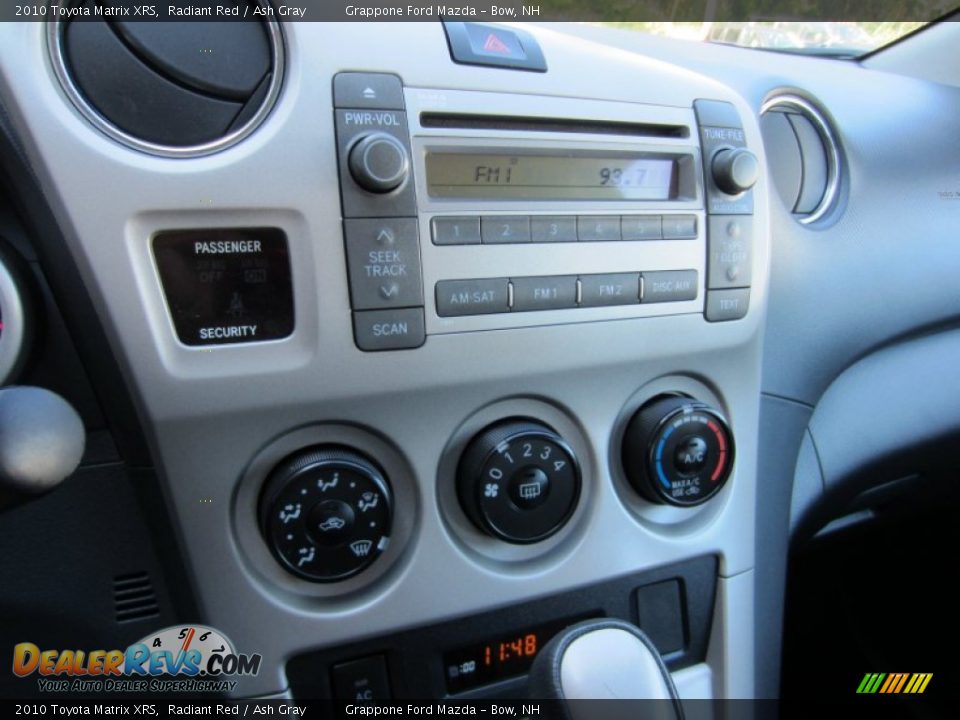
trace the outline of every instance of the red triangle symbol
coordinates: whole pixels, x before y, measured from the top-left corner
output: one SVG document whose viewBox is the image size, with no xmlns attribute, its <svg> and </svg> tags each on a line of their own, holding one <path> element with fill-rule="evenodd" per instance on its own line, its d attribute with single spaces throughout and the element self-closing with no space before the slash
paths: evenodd
<svg viewBox="0 0 960 720">
<path fill-rule="evenodd" d="M 486 52 L 493 52 L 503 54 L 511 54 L 510 48 L 494 33 L 490 33 L 486 39 L 483 48 Z"/>
</svg>

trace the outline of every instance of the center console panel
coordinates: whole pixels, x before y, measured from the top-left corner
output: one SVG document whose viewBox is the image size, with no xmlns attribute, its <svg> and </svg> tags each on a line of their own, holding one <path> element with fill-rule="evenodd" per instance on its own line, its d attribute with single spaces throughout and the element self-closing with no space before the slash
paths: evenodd
<svg viewBox="0 0 960 720">
<path fill-rule="evenodd" d="M 391 694 L 425 697 L 517 689 L 524 655 L 563 623 L 593 616 L 622 617 L 659 634 L 642 610 L 643 589 L 673 582 L 653 604 L 681 611 L 662 633 L 684 643 L 664 650 L 670 667 L 698 666 L 708 680 L 696 693 L 748 697 L 752 688 L 754 531 L 761 333 L 766 301 L 768 220 L 762 144 L 752 109 L 728 88 L 695 73 L 540 28 L 460 27 L 454 56 L 442 23 L 364 24 L 289 23 L 282 28 L 284 78 L 274 107 L 254 132 L 217 153 L 161 156 L 119 143 L 82 119 L 61 87 L 39 70 L 50 62 L 43 27 L 7 35 L 0 51 L 31 71 L 3 77 L 3 92 L 33 109 L 24 144 L 38 173 L 62 202 L 68 242 L 136 398 L 206 622 L 264 658 L 261 673 L 239 679 L 236 695 L 348 695 L 343 677 L 385 666 Z M 506 672 L 473 684 L 469 664 L 502 642 Z M 110 202 L 90 202 L 88 167 L 99 167 Z M 486 63 L 484 47 L 491 31 L 512 57 Z M 430 669 L 421 681 L 402 669 L 411 663 Z"/>
</svg>

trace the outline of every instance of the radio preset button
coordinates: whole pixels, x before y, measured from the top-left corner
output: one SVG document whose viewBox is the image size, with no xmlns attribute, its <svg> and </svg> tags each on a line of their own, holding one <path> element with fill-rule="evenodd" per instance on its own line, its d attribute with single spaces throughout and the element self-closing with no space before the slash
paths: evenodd
<svg viewBox="0 0 960 720">
<path fill-rule="evenodd" d="M 655 240 L 659 240 L 663 238 L 662 217 L 658 215 L 653 216 L 623 216 L 621 220 L 621 227 L 622 239 L 626 241 Z"/>
<path fill-rule="evenodd" d="M 413 218 L 388 218 L 384 219 L 349 219 L 344 222 L 352 307 L 356 310 L 417 306 L 422 305 L 423 301 L 417 221 Z"/>
<path fill-rule="evenodd" d="M 662 217 L 663 233 L 663 239 L 695 239 L 697 236 L 697 220 L 696 216 L 690 215 L 670 215 Z"/>
<path fill-rule="evenodd" d="M 437 314 L 442 317 L 502 313 L 509 312 L 508 293 L 508 279 L 495 279 L 457 280 L 441 281 L 436 284 L 436 292 Z"/>
<path fill-rule="evenodd" d="M 481 221 L 481 235 L 483 244 L 498 244 L 527 243 L 531 241 L 531 229 L 530 218 L 526 216 L 502 215 L 504 216 L 482 216 Z"/>
<path fill-rule="evenodd" d="M 576 294 L 577 276 L 553 276 L 551 277 L 536 277 L 514 278 L 510 279 L 514 290 L 513 311 L 530 311 L 560 309 L 576 307 Z"/>
<path fill-rule="evenodd" d="M 708 289 L 720 289 L 751 286 L 752 247 L 752 218 L 748 216 L 711 216 L 708 220 Z"/>
<path fill-rule="evenodd" d="M 433 245 L 454 245 L 481 244 L 480 217 L 434 217 L 431 222 L 431 230 Z"/>
<path fill-rule="evenodd" d="M 579 216 L 577 222 L 578 240 L 589 242 L 612 241 L 619 241 L 621 237 L 620 216 Z"/>
<path fill-rule="evenodd" d="M 643 292 L 641 302 L 645 304 L 694 300 L 697 296 L 698 289 L 697 272 L 693 270 L 681 270 L 679 271 L 669 271 L 647 272 L 642 273 L 643 281 Z"/>
<path fill-rule="evenodd" d="M 580 277 L 581 289 L 580 307 L 596 307 L 635 304 L 639 303 L 639 273 L 620 273 L 616 274 L 587 275 Z"/>
<path fill-rule="evenodd" d="M 353 312 L 353 318 L 355 341 L 360 350 L 373 351 L 419 348 L 426 340 L 423 308 L 407 308 L 405 309 Z"/>
<path fill-rule="evenodd" d="M 533 243 L 560 242 L 577 242 L 577 218 L 573 216 L 533 216 L 531 220 L 531 234 Z"/>
<path fill-rule="evenodd" d="M 750 288 L 737 289 L 713 290 L 707 293 L 705 316 L 708 321 L 713 322 L 729 321 L 744 318 L 749 308 Z"/>
</svg>

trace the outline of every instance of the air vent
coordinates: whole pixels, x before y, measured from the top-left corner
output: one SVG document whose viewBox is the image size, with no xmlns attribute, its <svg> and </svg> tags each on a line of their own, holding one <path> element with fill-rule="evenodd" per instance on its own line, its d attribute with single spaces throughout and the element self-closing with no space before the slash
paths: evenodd
<svg viewBox="0 0 960 720">
<path fill-rule="evenodd" d="M 247 137 L 267 116 L 279 92 L 283 71 L 283 46 L 277 22 L 156 22 L 104 21 L 92 16 L 73 21 L 51 21 L 48 28 L 53 65 L 68 96 L 86 118 L 109 137 L 138 150 L 168 157 L 192 157 L 219 151 Z M 82 0 L 80 7 L 124 4 L 127 0 Z M 267 0 L 247 0 L 252 7 Z"/>
<path fill-rule="evenodd" d="M 145 572 L 139 572 L 116 576 L 113 581 L 113 592 L 115 611 L 115 618 L 118 623 L 126 623 L 159 616 L 159 605 L 149 575 Z"/>
<path fill-rule="evenodd" d="M 761 108 L 761 129 L 764 139 L 770 172 L 774 185 L 787 207 L 801 223 L 810 224 L 823 217 L 834 205 L 838 194 L 840 173 L 840 155 L 833 131 L 821 112 L 809 101 L 794 95 L 777 95 L 766 101 Z"/>
</svg>

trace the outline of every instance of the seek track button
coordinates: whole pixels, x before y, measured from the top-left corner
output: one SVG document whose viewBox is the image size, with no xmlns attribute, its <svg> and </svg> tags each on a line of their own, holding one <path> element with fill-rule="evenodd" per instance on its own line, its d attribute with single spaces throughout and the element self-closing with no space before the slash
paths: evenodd
<svg viewBox="0 0 960 720">
<path fill-rule="evenodd" d="M 356 310 L 419 306 L 423 304 L 419 243 L 416 218 L 387 218 L 383 219 L 347 219 L 344 224 L 352 308 Z"/>
</svg>

